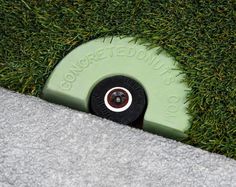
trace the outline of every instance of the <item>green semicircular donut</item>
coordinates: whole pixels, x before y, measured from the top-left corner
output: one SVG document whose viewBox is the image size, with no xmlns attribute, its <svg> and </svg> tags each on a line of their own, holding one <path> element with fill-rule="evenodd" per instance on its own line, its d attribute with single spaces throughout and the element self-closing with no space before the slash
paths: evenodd
<svg viewBox="0 0 236 187">
<path fill-rule="evenodd" d="M 185 84 L 181 82 L 182 77 L 176 67 L 176 61 L 163 51 L 157 54 L 158 48 L 148 49 L 143 45 L 130 41 L 134 38 L 124 38 L 114 37 L 116 38 L 96 39 L 86 43 L 76 48 L 60 61 L 48 79 L 43 90 L 43 96 L 46 100 L 71 107 L 80 111 L 89 112 L 89 105 L 90 95 L 94 87 L 103 79 L 117 75 L 127 76 L 135 80 L 142 85 L 146 93 L 148 102 L 146 111 L 144 116 L 143 129 L 150 132 L 172 138 L 181 138 L 186 137 L 185 131 L 189 129 L 189 117 L 186 110 L 187 105 L 186 100 L 186 93 L 188 89 Z"/>
</svg>

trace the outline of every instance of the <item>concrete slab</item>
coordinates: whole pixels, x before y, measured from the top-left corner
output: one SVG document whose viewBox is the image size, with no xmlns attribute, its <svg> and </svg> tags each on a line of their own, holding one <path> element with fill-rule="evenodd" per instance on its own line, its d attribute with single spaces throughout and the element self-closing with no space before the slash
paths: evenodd
<svg viewBox="0 0 236 187">
<path fill-rule="evenodd" d="M 18 187 L 23 186 L 105 186 L 176 186 L 236 186 L 236 161 L 225 157 L 221 155 L 214 154 L 174 141 L 121 125 L 87 114 L 72 110 L 65 107 L 48 103 L 38 98 L 23 95 L 11 92 L 1 88 L 0 89 L 0 186 L 14 186 Z"/>
</svg>

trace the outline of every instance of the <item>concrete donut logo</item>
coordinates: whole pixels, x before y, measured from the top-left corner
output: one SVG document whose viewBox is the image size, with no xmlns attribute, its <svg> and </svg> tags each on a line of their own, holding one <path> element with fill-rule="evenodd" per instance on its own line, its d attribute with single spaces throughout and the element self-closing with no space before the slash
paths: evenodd
<svg viewBox="0 0 236 187">
<path fill-rule="evenodd" d="M 93 64 L 106 59 L 116 57 L 123 57 L 134 58 L 143 63 L 152 68 L 152 70 L 157 70 L 163 67 L 162 66 L 158 64 L 160 63 L 157 58 L 159 56 L 155 54 L 147 53 L 150 52 L 143 49 L 135 49 L 134 47 L 120 46 L 111 46 L 113 47 L 109 47 L 101 48 L 92 53 L 85 55 L 82 59 L 77 62 L 73 64 L 72 64 L 67 73 L 64 74 L 63 79 L 60 84 L 60 87 L 64 90 L 69 90 L 71 89 L 73 84 L 77 79 L 83 71 L 90 67 Z"/>
</svg>

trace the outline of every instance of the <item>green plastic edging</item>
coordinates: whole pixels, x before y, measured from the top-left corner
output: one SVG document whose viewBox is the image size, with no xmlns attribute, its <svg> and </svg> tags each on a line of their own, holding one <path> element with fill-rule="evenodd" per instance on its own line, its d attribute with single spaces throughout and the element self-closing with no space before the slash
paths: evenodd
<svg viewBox="0 0 236 187">
<path fill-rule="evenodd" d="M 90 94 L 96 84 L 105 78 L 116 75 L 122 75 L 132 78 L 140 83 L 146 91 L 148 101 L 148 105 L 144 117 L 143 129 L 150 132 L 166 136 L 172 138 L 181 138 L 186 137 L 185 131 L 189 128 L 189 117 L 186 110 L 186 93 L 188 89 L 185 84 L 181 82 L 182 77 L 176 67 L 176 61 L 164 51 L 157 54 L 158 48 L 148 49 L 143 45 L 130 41 L 134 38 L 116 38 L 97 39 L 86 43 L 76 48 L 67 55 L 56 67 L 49 77 L 43 90 L 43 96 L 46 100 L 71 107 L 80 111 L 89 112 L 89 104 Z"/>
</svg>

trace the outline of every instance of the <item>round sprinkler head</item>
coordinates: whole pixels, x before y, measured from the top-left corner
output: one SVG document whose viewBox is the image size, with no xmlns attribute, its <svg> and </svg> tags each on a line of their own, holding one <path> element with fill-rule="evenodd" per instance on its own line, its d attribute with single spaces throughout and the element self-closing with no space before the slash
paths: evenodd
<svg viewBox="0 0 236 187">
<path fill-rule="evenodd" d="M 98 83 L 93 90 L 91 94 L 90 105 L 90 112 L 96 115 L 119 123 L 136 127 L 140 124 L 137 124 L 139 117 L 142 116 L 146 109 L 147 102 L 146 99 L 146 95 L 144 90 L 140 84 L 132 79 L 122 76 L 114 76 L 105 79 Z"/>
</svg>

